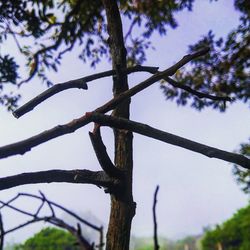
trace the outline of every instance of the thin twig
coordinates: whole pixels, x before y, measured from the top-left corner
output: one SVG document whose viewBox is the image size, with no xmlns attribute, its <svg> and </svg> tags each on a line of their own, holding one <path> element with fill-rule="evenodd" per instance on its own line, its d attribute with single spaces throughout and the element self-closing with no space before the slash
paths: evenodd
<svg viewBox="0 0 250 250">
<path fill-rule="evenodd" d="M 45 201 L 48 205 L 49 208 L 51 212 L 51 216 L 54 217 L 55 217 L 55 212 L 51 204 L 46 198 L 44 194 L 40 191 L 39 192 L 42 198 L 42 202 Z"/>
<path fill-rule="evenodd" d="M 93 224 L 83 219 L 79 216 L 70 210 L 54 202 L 49 200 L 46 197 L 46 201 L 49 201 L 50 204 L 55 207 L 60 209 L 70 215 L 78 220 L 82 223 L 95 230 L 99 232 L 101 228 L 96 226 Z M 17 195 L 22 196 L 24 196 L 34 198 L 40 200 L 43 198 L 37 195 L 26 193 L 20 193 Z"/>
<path fill-rule="evenodd" d="M 164 80 L 165 80 L 174 87 L 182 89 L 196 96 L 201 99 L 204 98 L 205 98 L 217 101 L 232 101 L 232 98 L 231 98 L 227 96 L 219 96 L 211 95 L 207 93 L 197 91 L 186 85 L 181 84 L 176 81 L 173 79 L 169 77 L 165 77 Z"/>
<path fill-rule="evenodd" d="M 166 70 L 162 72 L 164 75 L 170 76 L 174 75 L 177 71 L 179 69 L 186 64 L 194 59 L 195 59 L 206 54 L 210 51 L 210 48 L 208 47 L 204 47 L 206 48 L 201 49 L 198 51 L 194 53 L 186 55 L 179 61 L 175 64 Z M 167 70 L 167 74 L 166 72 Z M 164 73 L 165 71 L 165 74 Z"/>
<path fill-rule="evenodd" d="M 76 228 L 70 225 L 61 219 L 57 218 L 54 209 L 54 207 L 61 209 L 65 212 L 70 214 L 81 222 L 95 230 L 97 230 L 100 234 L 100 238 L 102 238 L 102 227 L 98 227 L 82 219 L 71 211 L 47 199 L 45 195 L 41 191 L 39 196 L 26 193 L 20 193 L 11 200 L 7 202 L 0 201 L 0 203 L 5 204 L 1 208 L 7 207 L 13 210 L 22 214 L 28 215 L 31 219 L 25 222 L 6 231 L 3 230 L 1 216 L 0 219 L 1 241 L 1 245 L 3 242 L 3 238 L 5 235 L 36 222 L 42 221 L 50 223 L 58 227 L 65 229 L 71 233 L 77 240 L 81 249 L 88 250 L 94 250 L 94 244 L 90 244 L 87 239 L 84 238 L 80 229 L 80 225 L 78 222 Z M 36 213 L 34 214 L 28 212 L 11 205 L 10 206 L 10 202 L 15 200 L 21 197 L 28 197 L 34 199 L 40 199 L 41 203 L 38 208 Z M 40 217 L 39 214 L 41 208 L 44 203 L 46 203 L 52 212 L 52 216 L 44 216 Z"/>
<path fill-rule="evenodd" d="M 154 231 L 154 250 L 159 250 L 160 248 L 158 241 L 157 226 L 156 210 L 157 199 L 157 195 L 159 190 L 159 186 L 158 184 L 155 190 L 153 204 L 153 215 Z"/>
</svg>

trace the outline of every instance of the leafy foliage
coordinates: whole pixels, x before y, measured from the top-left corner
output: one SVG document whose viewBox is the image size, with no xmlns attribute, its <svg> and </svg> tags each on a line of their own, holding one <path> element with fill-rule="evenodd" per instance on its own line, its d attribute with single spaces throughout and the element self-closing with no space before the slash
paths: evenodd
<svg viewBox="0 0 250 250">
<path fill-rule="evenodd" d="M 246 194 L 250 194 L 250 170 L 248 170 L 241 168 L 237 166 L 234 166 L 233 173 L 237 182 L 241 187 L 242 191 L 246 193 Z M 244 143 L 240 145 L 240 153 L 249 157 L 250 157 L 250 143 L 249 141 L 249 143 Z M 249 140 L 250 141 L 250 138 Z"/>
<path fill-rule="evenodd" d="M 16 47 L 25 60 L 28 73 L 27 77 L 21 76 L 22 80 L 17 84 L 19 86 L 37 76 L 49 86 L 53 83 L 47 78 L 47 70 L 52 70 L 57 71 L 59 65 L 64 54 L 70 51 L 77 45 L 81 50 L 79 58 L 85 62 L 89 61 L 91 66 L 95 66 L 104 57 L 109 58 L 107 25 L 101 0 L 92 1 L 90 5 L 88 1 L 74 0 L 68 0 L 60 1 L 55 0 L 43 1 L 31 0 L 15 1 L 8 0 L 0 2 L 0 43 L 5 44 L 11 39 L 16 43 Z M 181 1 L 173 0 L 152 1 L 130 0 L 119 0 L 119 5 L 121 13 L 128 23 L 129 28 L 125 34 L 126 45 L 128 56 L 128 64 L 133 65 L 145 61 L 146 57 L 146 50 L 151 47 L 150 38 L 155 30 L 161 35 L 165 35 L 168 27 L 174 28 L 178 25 L 175 19 L 175 14 L 184 9 L 191 10 L 194 0 L 185 0 Z M 0 79 L 1 93 L 6 88 L 2 81 L 16 83 L 19 74 L 18 67 L 11 54 L 4 58 L 9 65 L 5 64 L 0 73 Z M 141 33 L 136 31 L 141 29 Z M 13 99 L 11 103 L 15 103 Z"/>
<path fill-rule="evenodd" d="M 214 230 L 208 231 L 202 241 L 202 250 L 217 250 L 219 245 L 223 248 L 220 249 L 235 250 L 246 250 L 250 249 L 250 205 L 241 209 L 230 219 L 221 225 L 218 225 Z"/>
<path fill-rule="evenodd" d="M 69 233 L 65 231 L 59 229 L 48 227 L 44 229 L 43 229 L 32 237 L 25 241 L 25 243 L 21 245 L 15 246 L 15 250 L 45 250 L 43 249 L 50 250 L 75 250 L 80 249 L 75 245 L 76 241 L 74 237 Z"/>
<path fill-rule="evenodd" d="M 180 70 L 176 76 L 176 80 L 182 84 L 187 85 L 196 90 L 207 93 L 223 96 L 231 96 L 233 101 L 238 100 L 245 102 L 249 102 L 250 98 L 250 80 L 249 76 L 250 72 L 250 15 L 249 0 L 244 0 L 240 1 L 235 1 L 235 8 L 241 11 L 240 25 L 230 32 L 224 41 L 222 38 L 216 39 L 212 31 L 209 31 L 207 35 L 202 38 L 198 43 L 189 47 L 190 52 L 195 51 L 200 48 L 206 46 L 210 47 L 211 51 L 207 56 L 192 61 L 192 66 L 190 70 Z M 176 100 L 179 105 L 184 105 L 189 104 L 193 107 L 199 110 L 210 106 L 221 111 L 225 111 L 226 105 L 221 102 L 219 102 L 208 100 L 202 100 L 186 92 L 167 85 L 161 85 L 163 91 L 167 99 Z"/>
</svg>

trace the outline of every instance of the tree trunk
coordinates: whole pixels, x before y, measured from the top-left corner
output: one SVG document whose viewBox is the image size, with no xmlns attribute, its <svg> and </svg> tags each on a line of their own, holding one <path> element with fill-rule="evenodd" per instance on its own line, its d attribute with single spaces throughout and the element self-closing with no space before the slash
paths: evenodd
<svg viewBox="0 0 250 250">
<path fill-rule="evenodd" d="M 125 177 L 121 189 L 111 195 L 111 210 L 107 235 L 106 248 L 108 250 L 128 250 L 129 248 L 130 232 L 132 219 L 135 213 L 135 204 L 133 200 L 132 189 L 132 172 L 133 168 L 132 145 L 133 136 L 130 131 L 114 129 L 115 145 L 115 163 L 116 167 L 124 171 Z M 104 7 L 106 12 L 108 25 L 109 41 L 113 69 L 116 70 L 116 76 L 113 77 L 113 93 L 115 97 L 128 89 L 127 76 L 125 72 L 126 66 L 126 50 L 124 44 L 121 19 L 116 0 L 103 0 Z M 129 119 L 129 113 L 130 99 L 120 104 L 113 112 L 113 116 L 123 117 Z"/>
</svg>

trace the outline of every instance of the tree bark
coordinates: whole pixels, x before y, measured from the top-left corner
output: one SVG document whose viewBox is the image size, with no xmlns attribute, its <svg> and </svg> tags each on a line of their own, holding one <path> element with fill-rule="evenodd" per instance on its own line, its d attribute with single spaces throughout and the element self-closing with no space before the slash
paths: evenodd
<svg viewBox="0 0 250 250">
<path fill-rule="evenodd" d="M 115 145 L 115 166 L 125 172 L 125 179 L 124 177 L 122 188 L 111 195 L 111 208 L 107 235 L 106 250 L 129 250 L 130 232 L 132 219 L 135 213 L 135 204 L 133 200 L 132 189 L 132 171 L 133 169 L 132 144 L 133 137 L 130 131 L 114 129 Z M 124 44 L 121 19 L 116 0 L 103 0 L 104 7 L 106 12 L 108 27 L 110 51 L 112 60 L 112 68 L 116 71 L 116 75 L 113 78 L 113 93 L 115 97 L 128 89 L 128 84 L 126 70 L 126 50 Z M 129 119 L 129 113 L 130 99 L 123 102 L 117 106 L 112 115 Z"/>
</svg>

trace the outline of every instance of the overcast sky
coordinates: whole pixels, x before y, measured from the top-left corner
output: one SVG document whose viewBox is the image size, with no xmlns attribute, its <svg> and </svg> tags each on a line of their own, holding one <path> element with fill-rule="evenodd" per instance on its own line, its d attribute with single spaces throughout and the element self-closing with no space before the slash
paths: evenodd
<svg viewBox="0 0 250 250">
<path fill-rule="evenodd" d="M 160 185 L 157 212 L 160 234 L 169 238 L 176 238 L 189 234 L 199 234 L 205 226 L 220 223 L 230 217 L 238 209 L 247 204 L 247 196 L 240 191 L 233 178 L 231 165 L 220 160 L 210 159 L 198 154 L 134 134 L 134 198 L 137 203 L 137 213 L 133 222 L 133 235 L 150 236 L 153 230 L 152 221 L 152 202 L 153 194 L 156 184 Z M 188 107 L 178 107 L 175 103 L 165 100 L 158 83 L 154 85 L 132 99 L 131 118 L 137 121 L 147 123 L 152 126 L 208 145 L 231 151 L 235 150 L 241 142 L 246 141 L 249 136 L 250 120 L 250 114 L 247 106 L 239 103 L 233 105 L 223 114 L 210 109 L 198 112 Z M 3 109 L 0 110 L 0 130 L 1 146 L 29 137 L 58 124 L 63 124 L 92 110 L 111 98 L 112 82 L 109 78 L 89 83 L 89 91 L 69 90 L 51 98 L 23 117 L 17 120 Z M 233 1 L 221 0 L 212 4 L 204 0 L 197 0 L 193 12 L 181 12 L 178 16 L 179 27 L 173 31 L 169 31 L 167 36 L 162 38 L 155 35 L 152 42 L 156 49 L 148 52 L 148 60 L 146 65 L 158 66 L 163 70 L 181 58 L 187 51 L 188 45 L 196 42 L 212 28 L 217 36 L 226 35 L 238 22 L 238 14 L 233 7 Z M 88 136 L 88 131 L 92 129 L 91 124 L 72 134 L 61 137 L 34 148 L 23 156 L 15 156 L 0 161 L 1 176 L 13 175 L 24 172 L 53 169 L 68 169 L 81 168 L 95 170 L 100 170 Z M 18 192 L 28 192 L 37 193 L 40 189 L 52 200 L 78 212 L 83 211 L 90 211 L 106 224 L 108 223 L 110 201 L 108 195 L 95 186 L 66 184 L 44 184 L 36 185 L 22 186 L 1 192 L 1 199 L 6 200 L 12 197 Z M 94 70 L 83 64 L 77 58 L 77 50 L 71 54 L 66 56 L 58 73 L 49 75 L 55 83 L 62 82 L 105 70 L 110 69 L 110 65 L 104 62 Z M 45 89 L 36 79 L 22 88 L 23 97 L 20 103 L 24 103 Z M 8 238 L 17 241 L 30 236 L 43 225 L 29 227 L 13 234 Z M 113 157 L 113 135 L 111 130 L 103 127 L 102 132 L 109 154 Z M 19 224 L 23 218 L 9 212 L 4 214 L 4 219 L 9 226 Z M 149 75 L 139 73 L 129 77 L 130 86 L 134 86 Z M 21 204 L 22 207 L 32 207 L 34 202 L 26 201 Z"/>
</svg>

